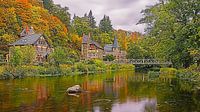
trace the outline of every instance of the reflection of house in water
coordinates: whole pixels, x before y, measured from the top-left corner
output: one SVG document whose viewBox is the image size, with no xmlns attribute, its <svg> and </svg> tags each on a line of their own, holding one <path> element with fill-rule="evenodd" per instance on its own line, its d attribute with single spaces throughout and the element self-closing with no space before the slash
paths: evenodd
<svg viewBox="0 0 200 112">
<path fill-rule="evenodd" d="M 36 99 L 37 97 L 37 102 L 40 102 L 41 103 L 47 100 L 49 96 L 49 92 L 46 86 L 42 85 L 37 85 L 36 90 L 37 90 Z"/>
</svg>

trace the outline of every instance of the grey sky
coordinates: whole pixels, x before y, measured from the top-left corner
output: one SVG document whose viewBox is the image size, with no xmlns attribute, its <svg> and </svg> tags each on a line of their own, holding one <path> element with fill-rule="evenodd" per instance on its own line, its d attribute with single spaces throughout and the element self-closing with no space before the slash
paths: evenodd
<svg viewBox="0 0 200 112">
<path fill-rule="evenodd" d="M 144 30 L 144 25 L 135 25 L 142 16 L 142 14 L 140 13 L 143 8 L 144 10 L 146 6 L 155 4 L 157 0 L 55 0 L 53 1 L 57 4 L 62 4 L 60 5 L 69 7 L 69 11 L 72 15 L 72 17 L 74 13 L 79 16 L 83 16 L 84 14 L 89 12 L 90 8 L 92 10 L 98 25 L 99 21 L 103 18 L 104 14 L 110 16 L 114 28 L 117 29 L 122 29 L 132 31 L 136 31 L 143 32 Z"/>
</svg>

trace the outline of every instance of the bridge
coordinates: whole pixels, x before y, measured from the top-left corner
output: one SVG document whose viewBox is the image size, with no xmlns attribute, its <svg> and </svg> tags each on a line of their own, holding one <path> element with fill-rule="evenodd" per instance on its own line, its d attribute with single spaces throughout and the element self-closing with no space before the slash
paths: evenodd
<svg viewBox="0 0 200 112">
<path fill-rule="evenodd" d="M 173 62 L 164 60 L 150 59 L 119 59 L 121 60 L 116 60 L 112 62 L 105 62 L 107 63 L 111 63 L 122 64 L 126 64 L 141 65 L 172 65 L 172 63 Z"/>
</svg>

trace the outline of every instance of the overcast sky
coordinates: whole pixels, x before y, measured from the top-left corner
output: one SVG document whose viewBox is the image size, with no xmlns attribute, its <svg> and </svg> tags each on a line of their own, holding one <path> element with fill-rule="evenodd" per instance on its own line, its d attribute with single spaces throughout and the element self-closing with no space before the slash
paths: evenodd
<svg viewBox="0 0 200 112">
<path fill-rule="evenodd" d="M 53 1 L 57 4 L 61 4 L 61 6 L 65 6 L 69 7 L 69 11 L 73 17 L 74 13 L 75 14 L 78 16 L 83 16 L 84 14 L 89 12 L 89 10 L 92 10 L 98 25 L 99 21 L 103 18 L 104 14 L 108 16 L 109 16 L 112 21 L 112 24 L 115 29 L 122 29 L 130 31 L 136 31 L 143 32 L 145 26 L 143 25 L 136 25 L 136 24 L 141 17 L 142 17 L 141 10 L 146 8 L 144 7 L 155 4 L 158 1 L 156 0 L 55 0 Z"/>
</svg>

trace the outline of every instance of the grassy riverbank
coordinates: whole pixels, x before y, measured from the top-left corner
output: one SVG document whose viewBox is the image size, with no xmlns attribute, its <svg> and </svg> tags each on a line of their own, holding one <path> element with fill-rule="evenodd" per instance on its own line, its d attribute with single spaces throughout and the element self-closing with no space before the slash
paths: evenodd
<svg viewBox="0 0 200 112">
<path fill-rule="evenodd" d="M 37 65 L 24 65 L 13 67 L 9 65 L 6 65 L 0 66 L 0 78 L 3 79 L 9 79 L 18 78 L 38 76 L 44 77 L 47 76 L 61 76 L 66 75 L 83 74 L 94 73 L 110 71 L 125 70 L 134 70 L 135 68 L 135 66 L 130 64 L 105 64 L 103 61 L 99 60 L 93 60 L 89 61 L 85 61 L 77 62 L 73 64 L 61 64 L 58 66 L 53 65 L 49 64 Z"/>
</svg>

